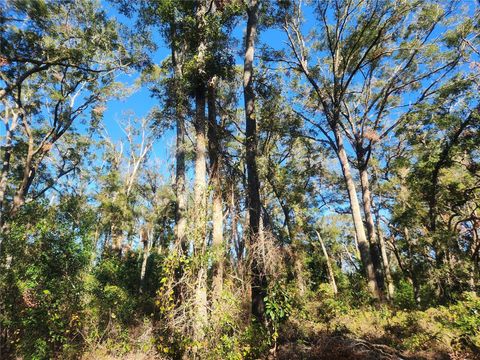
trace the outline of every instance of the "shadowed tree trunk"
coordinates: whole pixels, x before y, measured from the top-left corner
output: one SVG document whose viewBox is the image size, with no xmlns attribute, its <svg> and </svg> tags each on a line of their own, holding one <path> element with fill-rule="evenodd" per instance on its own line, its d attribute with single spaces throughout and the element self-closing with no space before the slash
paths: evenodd
<svg viewBox="0 0 480 360">
<path fill-rule="evenodd" d="M 195 91 L 195 104 L 196 108 L 195 119 L 195 136 L 196 140 L 195 149 L 194 203 L 195 207 L 194 218 L 194 247 L 195 255 L 199 260 L 197 276 L 197 281 L 195 293 L 195 318 L 193 326 L 195 340 L 200 341 L 205 337 L 205 328 L 208 323 L 207 298 L 207 265 L 203 258 L 206 251 L 206 223 L 207 217 L 206 194 L 207 187 L 206 182 L 206 154 L 207 150 L 206 127 L 206 119 L 205 115 L 206 105 L 206 85 L 204 81 L 205 67 L 205 56 L 206 46 L 203 38 L 204 34 L 206 7 L 203 1 L 199 1 L 196 14 L 196 18 L 200 39 L 197 50 L 197 72 L 198 76 Z"/>
<path fill-rule="evenodd" d="M 259 3 L 255 0 L 251 0 L 247 6 L 247 16 L 248 16 L 245 40 L 244 73 L 243 81 L 246 123 L 246 156 L 247 178 L 247 198 L 249 218 L 248 227 L 248 233 L 250 249 L 254 248 L 254 244 L 258 241 L 260 225 L 261 207 L 259 189 L 260 185 L 259 180 L 256 160 L 257 152 L 257 127 L 255 111 L 255 96 L 253 82 L 253 66 L 256 34 L 257 30 Z M 267 280 L 258 261 L 258 253 L 252 256 L 251 270 L 252 314 L 259 323 L 263 323 L 265 307 L 264 298 L 266 295 L 266 290 Z"/>
<path fill-rule="evenodd" d="M 5 205 L 5 197 L 7 188 L 8 180 L 8 175 L 10 168 L 10 164 L 12 152 L 12 147 L 13 133 L 18 123 L 18 119 L 19 115 L 13 112 L 12 116 L 12 120 L 10 124 L 6 123 L 5 143 L 3 147 L 3 162 L 1 171 L 0 176 L 0 234 L 2 233 L 4 225 L 6 208 Z M 6 109 L 5 120 L 7 123 L 9 119 L 8 112 Z M 0 236 L 0 245 L 2 240 Z"/>
<path fill-rule="evenodd" d="M 224 255 L 223 224 L 223 206 L 221 180 L 221 164 L 220 137 L 218 125 L 216 119 L 216 108 L 215 104 L 216 98 L 216 78 L 212 78 L 208 85 L 208 143 L 210 163 L 210 180 L 213 191 L 212 200 L 212 236 L 213 258 L 213 291 L 212 298 L 214 302 L 219 300 L 221 295 L 223 283 Z"/>
<path fill-rule="evenodd" d="M 378 207 L 377 206 L 375 213 L 376 226 L 377 234 L 378 239 L 381 253 L 383 268 L 385 276 L 386 287 L 388 299 L 392 300 L 394 295 L 395 289 L 393 279 L 391 273 L 390 266 L 390 262 L 388 258 L 385 239 L 380 224 L 380 216 Z"/>
<path fill-rule="evenodd" d="M 285 218 L 285 222 L 290 240 L 291 245 L 291 259 L 293 266 L 293 274 L 296 280 L 296 285 L 299 291 L 300 296 L 303 296 L 306 288 L 306 282 L 304 278 L 304 267 L 302 261 L 304 257 L 299 239 L 297 235 L 298 231 L 298 224 L 293 220 L 291 215 L 293 211 L 286 200 L 284 200 L 277 187 L 274 180 L 275 176 L 271 171 L 268 177 L 268 181 L 279 203 Z"/>
<path fill-rule="evenodd" d="M 390 269 L 390 263 L 387 255 L 386 248 L 385 240 L 382 233 L 381 229 L 378 228 L 378 235 L 380 248 L 382 259 L 383 266 L 385 277 L 387 294 L 390 301 L 391 300 L 393 299 L 395 289 Z"/>
<path fill-rule="evenodd" d="M 375 272 L 377 283 L 380 289 L 385 289 L 384 275 L 382 269 L 381 250 L 378 242 L 372 210 L 372 200 L 368 173 L 366 164 L 362 164 L 359 168 L 361 189 L 362 191 L 362 201 L 365 218 L 365 222 L 372 261 Z"/>
<path fill-rule="evenodd" d="M 175 187 L 176 197 L 175 220 L 175 244 L 178 251 L 187 252 L 186 226 L 187 195 L 186 188 L 185 161 L 185 138 L 186 134 L 185 123 L 185 105 L 182 99 L 183 92 L 181 88 L 182 70 L 182 53 L 176 40 L 175 22 L 171 29 L 172 42 L 171 43 L 172 59 L 174 71 L 174 88 L 176 124 L 176 172 Z"/>
</svg>

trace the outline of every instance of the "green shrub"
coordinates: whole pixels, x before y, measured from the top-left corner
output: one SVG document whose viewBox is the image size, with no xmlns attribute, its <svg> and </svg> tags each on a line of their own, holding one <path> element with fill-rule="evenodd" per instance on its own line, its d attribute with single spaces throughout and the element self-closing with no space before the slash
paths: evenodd
<svg viewBox="0 0 480 360">
<path fill-rule="evenodd" d="M 412 284 L 406 280 L 402 279 L 398 284 L 395 289 L 394 297 L 393 301 L 395 306 L 402 309 L 412 309 L 416 308 L 416 305 L 414 295 L 414 290 Z"/>
<path fill-rule="evenodd" d="M 443 316 L 441 316 L 437 319 L 446 327 L 456 331 L 460 334 L 455 340 L 459 343 L 461 347 L 480 349 L 480 298 L 475 292 L 466 292 L 461 295 L 460 300 L 455 304 L 448 307 L 442 307 Z"/>
<path fill-rule="evenodd" d="M 81 328 L 80 315 L 82 308 L 82 298 L 85 292 L 82 280 L 84 272 L 87 268 L 91 257 L 92 245 L 91 228 L 94 217 L 92 212 L 83 210 L 82 199 L 65 197 L 58 206 L 48 208 L 40 203 L 24 207 L 19 215 L 14 220 L 12 228 L 5 238 L 6 252 L 12 256 L 11 266 L 1 275 L 2 291 L 10 296 L 4 298 L 4 312 L 1 319 L 3 328 L 9 329 L 11 347 L 9 351 L 17 354 L 25 359 L 48 359 L 58 357 L 68 359 L 82 347 L 81 339 L 78 335 Z"/>
</svg>

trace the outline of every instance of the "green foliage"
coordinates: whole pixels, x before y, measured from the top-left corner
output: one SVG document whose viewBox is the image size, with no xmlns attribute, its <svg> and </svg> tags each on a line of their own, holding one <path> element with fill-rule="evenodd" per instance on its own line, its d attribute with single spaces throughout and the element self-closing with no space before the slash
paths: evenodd
<svg viewBox="0 0 480 360">
<path fill-rule="evenodd" d="M 243 348 L 240 354 L 246 359 L 257 359 L 267 353 L 267 351 L 271 348 L 272 344 L 272 335 L 270 331 L 263 326 L 258 324 L 252 323 L 246 329 L 242 335 L 241 340 Z"/>
<path fill-rule="evenodd" d="M 264 299 L 265 305 L 265 316 L 267 324 L 268 338 L 266 338 L 266 342 L 271 346 L 276 347 L 278 336 L 279 338 L 279 331 L 280 325 L 286 321 L 289 317 L 291 315 L 294 303 L 294 289 L 289 288 L 284 279 L 278 278 L 268 289 L 267 295 Z M 262 349 L 262 346 L 257 345 L 257 349 Z"/>
<path fill-rule="evenodd" d="M 23 209 L 14 222 L 13 228 L 4 241 L 6 250 L 12 256 L 10 267 L 2 274 L 1 281 L 2 293 L 9 296 L 3 297 L 5 311 L 1 317 L 2 327 L 10 329 L 14 335 L 9 339 L 11 347 L 27 359 L 46 359 L 61 355 L 67 358 L 80 348 L 79 332 L 81 325 L 82 298 L 85 291 L 82 280 L 83 274 L 88 268 L 93 246 L 91 233 L 94 217 L 91 211 L 84 208 L 84 200 L 76 198 L 64 198 L 57 207 L 47 207 L 43 204 L 33 204 Z"/>
<path fill-rule="evenodd" d="M 452 328 L 458 331 L 460 335 L 457 339 L 461 345 L 468 347 L 476 347 L 476 349 L 480 348 L 480 298 L 475 292 L 465 292 L 457 303 L 447 308 L 443 308 L 444 317 L 438 317 L 438 321 L 442 323 L 447 327 Z"/>
<path fill-rule="evenodd" d="M 318 318 L 328 325 L 334 319 L 345 313 L 348 309 L 348 306 L 338 298 L 334 296 L 332 288 L 329 284 L 321 284 L 316 294 L 316 298 L 318 298 L 317 313 Z"/>
<path fill-rule="evenodd" d="M 0 112 L 10 137 L 1 135 L 0 299 L 1 353 L 12 359 L 74 359 L 119 358 L 139 352 L 148 358 L 257 359 L 277 350 L 277 345 L 318 344 L 320 336 L 349 336 L 384 343 L 411 354 L 432 349 L 437 352 L 478 351 L 480 344 L 479 255 L 480 149 L 478 93 L 478 8 L 458 2 L 406 0 L 358 1 L 259 1 L 260 6 L 257 45 L 253 71 L 256 131 L 246 131 L 240 93 L 243 71 L 235 65 L 245 45 L 236 23 L 244 20 L 247 1 L 111 0 L 130 19 L 122 29 L 102 2 L 91 0 L 12 0 L 0 9 Z M 220 174 L 224 244 L 212 247 L 210 206 L 201 220 L 194 215 L 200 206 L 187 194 L 193 170 L 190 165 L 201 149 L 193 135 L 202 133 L 196 122 L 202 87 L 216 83 L 216 98 L 207 92 L 209 125 L 215 124 L 221 161 L 208 170 Z M 146 86 L 161 103 L 142 122 L 132 119 L 124 128 L 127 147 L 107 138 L 97 142 L 95 132 L 111 98 L 120 95 L 127 85 L 117 82 L 119 70 L 140 69 L 135 86 Z M 359 216 L 368 220 L 368 205 L 373 206 L 374 233 L 384 241 L 395 287 L 393 299 L 373 300 L 364 277 L 365 262 L 358 254 L 361 226 L 352 224 L 352 199 L 360 200 Z M 187 206 L 185 214 L 177 202 L 180 175 L 149 159 L 150 149 L 158 149 L 157 137 L 175 124 L 184 125 L 186 145 L 177 142 L 177 160 L 185 156 Z M 253 161 L 245 151 L 245 143 L 259 144 L 255 158 L 261 189 L 261 237 L 249 232 L 249 187 Z M 268 285 L 264 302 L 264 323 L 251 322 L 251 281 L 262 270 Z M 153 64 L 137 51 L 156 48 L 150 32 L 159 30 L 171 54 Z M 178 215 L 186 215 L 186 239 L 175 239 Z M 221 267 L 223 290 L 219 300 L 212 288 Z M 206 322 L 199 331 L 196 312 L 198 303 L 205 308 Z M 326 253 L 331 261 L 338 294 L 331 289 Z M 313 235 L 318 228 L 325 241 L 325 251 Z M 286 46 L 275 43 L 279 31 L 288 38 Z M 207 189 L 207 200 L 217 188 L 213 180 Z M 368 188 L 358 170 L 365 170 L 370 183 Z M 382 262 L 376 270 L 384 276 L 387 268 Z M 374 241 L 370 221 L 365 232 Z M 126 30 L 134 33 L 126 43 L 123 38 Z M 336 161 L 345 155 L 341 170 Z"/>
<path fill-rule="evenodd" d="M 292 309 L 292 296 L 286 288 L 282 282 L 275 282 L 272 288 L 269 289 L 268 294 L 264 299 L 265 303 L 265 313 L 267 320 L 271 323 L 274 328 L 277 328 L 280 323 L 286 320 L 291 313 Z"/>
<path fill-rule="evenodd" d="M 236 360 L 250 358 L 251 354 L 257 351 L 257 345 L 263 341 L 263 338 L 252 338 L 253 326 L 244 323 L 242 319 L 243 314 L 242 301 L 231 282 L 226 281 L 220 300 L 216 302 L 210 315 L 210 319 L 209 328 L 207 332 L 208 345 L 204 349 L 206 353 L 205 357 L 209 359 L 227 359 Z M 265 331 L 263 335 L 267 336 Z"/>
<path fill-rule="evenodd" d="M 407 281 L 402 279 L 396 287 L 395 291 L 394 304 L 398 307 L 404 309 L 415 309 L 416 305 L 413 287 L 411 283 Z"/>
<path fill-rule="evenodd" d="M 137 252 L 129 252 L 125 257 L 119 257 L 117 253 L 107 251 L 92 270 L 92 274 L 87 276 L 85 280 L 88 291 L 85 298 L 85 305 L 84 314 L 86 319 L 85 330 L 90 341 L 101 341 L 103 337 L 108 336 L 112 326 L 117 326 L 121 329 L 138 324 L 143 321 L 144 317 L 149 318 L 154 310 L 154 295 L 160 286 L 158 275 L 161 270 L 161 260 L 155 256 L 151 257 L 149 266 L 147 270 L 147 279 L 141 293 L 139 285 L 141 258 Z M 112 332 L 113 338 L 117 336 Z"/>
<path fill-rule="evenodd" d="M 93 289 L 94 301 L 97 302 L 102 315 L 108 317 L 103 321 L 109 321 L 111 316 L 113 318 L 118 318 L 121 323 L 128 324 L 135 320 L 133 316 L 138 305 L 136 295 L 138 292 L 138 277 L 139 279 L 137 256 L 131 253 L 126 259 L 120 259 L 116 254 L 111 254 L 103 257 L 95 269 L 95 276 L 98 282 L 97 287 Z M 95 307 L 95 304 L 90 305 Z"/>
</svg>

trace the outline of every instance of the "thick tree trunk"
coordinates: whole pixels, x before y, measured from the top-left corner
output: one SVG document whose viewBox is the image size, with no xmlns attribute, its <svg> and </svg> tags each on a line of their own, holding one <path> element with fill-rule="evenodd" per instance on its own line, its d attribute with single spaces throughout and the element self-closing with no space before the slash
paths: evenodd
<svg viewBox="0 0 480 360">
<path fill-rule="evenodd" d="M 370 249 L 370 253 L 377 281 L 377 283 L 381 289 L 385 289 L 385 283 L 382 268 L 381 251 L 376 234 L 372 208 L 372 200 L 369 179 L 366 165 L 362 164 L 359 169 L 362 194 L 362 200 L 365 218 L 365 222 Z"/>
<path fill-rule="evenodd" d="M 195 249 L 198 253 L 203 253 L 205 249 L 206 213 L 206 159 L 207 143 L 206 138 L 205 103 L 206 99 L 205 94 L 205 87 L 201 84 L 196 91 L 196 118 L 195 127 L 196 135 L 195 158 L 194 198 L 195 208 L 195 236 L 196 240 Z"/>
<path fill-rule="evenodd" d="M 247 8 L 247 13 L 248 17 L 245 41 L 244 72 L 244 77 L 243 81 L 246 123 L 246 156 L 247 178 L 247 197 L 249 218 L 248 233 L 250 246 L 250 251 L 255 248 L 254 244 L 258 241 L 259 233 L 261 210 L 260 195 L 259 190 L 260 186 L 256 161 L 257 151 L 257 128 L 255 110 L 255 97 L 253 83 L 253 67 L 255 43 L 257 27 L 259 5 L 257 0 L 251 0 Z M 263 323 L 265 307 L 264 298 L 266 295 L 267 278 L 263 272 L 258 258 L 259 254 L 252 254 L 251 270 L 252 312 L 254 317 L 259 323 Z"/>
<path fill-rule="evenodd" d="M 300 241 L 297 236 L 297 232 L 291 228 L 290 228 L 289 232 L 291 240 L 291 247 L 293 264 L 293 268 L 296 285 L 300 296 L 303 296 L 307 287 L 306 282 L 304 275 L 304 264 L 302 260 L 305 258 Z"/>
<path fill-rule="evenodd" d="M 315 230 L 318 239 L 320 243 L 324 257 L 325 257 L 327 266 L 327 270 L 329 279 L 334 295 L 337 295 L 338 291 L 338 289 L 336 283 L 332 265 L 327 251 L 322 238 L 319 232 Z"/>
<path fill-rule="evenodd" d="M 361 260 L 365 273 L 367 279 L 368 287 L 372 296 L 377 299 L 381 297 L 381 293 L 377 283 L 375 273 L 370 254 L 369 246 L 364 227 L 354 181 L 352 176 L 348 159 L 343 143 L 342 135 L 338 126 L 333 127 L 337 149 L 336 150 L 341 166 L 347 188 L 354 227 L 360 253 Z"/>
<path fill-rule="evenodd" d="M 214 302 L 220 300 L 223 284 L 224 254 L 223 223 L 223 206 L 221 180 L 221 163 L 220 140 L 218 125 L 216 119 L 216 108 L 215 104 L 216 98 L 216 80 L 214 77 L 208 85 L 208 142 L 210 162 L 210 181 L 213 189 L 212 202 L 212 236 L 213 258 L 213 291 L 212 298 Z"/>
</svg>

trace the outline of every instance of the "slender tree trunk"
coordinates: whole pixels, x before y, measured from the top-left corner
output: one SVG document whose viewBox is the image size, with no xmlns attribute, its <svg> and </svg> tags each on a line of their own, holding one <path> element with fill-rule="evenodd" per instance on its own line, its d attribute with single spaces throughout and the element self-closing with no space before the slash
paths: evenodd
<svg viewBox="0 0 480 360">
<path fill-rule="evenodd" d="M 203 38 L 204 34 L 206 6 L 203 0 L 199 1 L 196 15 L 198 30 L 200 38 L 197 50 L 197 64 L 198 68 L 197 77 L 197 82 L 195 92 L 195 104 L 196 108 L 195 121 L 195 135 L 196 139 L 195 152 L 194 200 L 195 207 L 194 220 L 194 249 L 198 262 L 197 282 L 195 293 L 195 302 L 196 312 L 193 326 L 194 332 L 194 337 L 196 341 L 203 341 L 205 334 L 205 329 L 208 323 L 207 296 L 207 263 L 204 258 L 206 250 L 206 227 L 207 217 L 206 194 L 207 187 L 206 178 L 206 156 L 207 150 L 206 127 L 206 119 L 205 115 L 206 105 L 206 85 L 204 81 L 205 67 L 205 56 L 206 46 Z"/>
<path fill-rule="evenodd" d="M 410 237 L 409 229 L 404 227 L 404 232 L 405 240 L 407 244 L 409 260 L 409 270 L 410 278 L 412 283 L 414 294 L 414 300 L 418 307 L 421 301 L 420 294 L 420 288 L 415 267 L 414 260 L 413 254 L 414 256 L 414 251 L 412 241 Z"/>
<path fill-rule="evenodd" d="M 478 232 L 478 227 L 480 224 L 476 224 L 478 220 L 474 220 L 472 226 L 472 237 L 473 239 L 471 249 L 471 258 L 470 256 L 471 261 L 470 282 L 471 291 L 475 291 L 477 280 L 479 276 L 480 272 L 479 263 L 480 239 Z M 476 214 L 475 212 L 475 216 L 477 216 Z"/>
<path fill-rule="evenodd" d="M 214 302 L 218 301 L 221 295 L 223 284 L 224 256 L 223 221 L 223 206 L 221 180 L 221 164 L 220 137 L 218 125 L 216 119 L 216 108 L 215 104 L 216 98 L 216 79 L 212 78 L 208 85 L 208 142 L 210 162 L 210 181 L 213 189 L 212 204 L 212 226 L 213 268 L 213 291 L 212 298 Z"/>
<path fill-rule="evenodd" d="M 346 184 L 351 208 L 354 227 L 361 259 L 367 280 L 369 290 L 372 296 L 377 299 L 381 297 L 380 290 L 378 286 L 373 265 L 370 254 L 369 246 L 364 227 L 354 181 L 352 176 L 348 159 L 343 143 L 342 135 L 337 125 L 333 127 L 337 149 L 337 155 L 339 159 Z"/>
<path fill-rule="evenodd" d="M 236 258 L 239 263 L 242 261 L 243 257 L 244 248 L 242 243 L 241 238 L 238 234 L 238 230 L 237 226 L 238 222 L 238 215 L 237 208 L 238 204 L 236 203 L 235 190 L 235 186 L 232 182 L 231 187 L 231 192 L 230 203 L 229 208 L 230 206 L 231 228 L 230 235 L 231 241 L 235 250 Z"/>
<path fill-rule="evenodd" d="M 25 202 L 26 190 L 28 186 L 29 180 L 32 174 L 30 173 L 33 171 L 32 166 L 32 156 L 31 154 L 33 150 L 33 140 L 28 148 L 27 157 L 25 162 L 25 166 L 23 171 L 22 178 L 21 182 L 15 193 L 13 201 L 13 205 L 11 209 L 11 214 L 15 214 L 18 210 Z"/>
<path fill-rule="evenodd" d="M 184 254 L 187 250 L 186 227 L 187 194 L 186 190 L 185 159 L 185 138 L 186 134 L 185 123 L 185 106 L 182 98 L 183 92 L 181 88 L 182 72 L 182 55 L 176 40 L 175 24 L 172 24 L 172 39 L 172 58 L 174 70 L 176 114 L 176 178 L 175 187 L 176 197 L 175 220 L 175 240 L 177 251 L 182 251 Z"/>
<path fill-rule="evenodd" d="M 291 257 L 293 265 L 293 273 L 300 296 L 303 296 L 306 287 L 306 283 L 304 277 L 304 267 L 302 261 L 303 256 L 301 247 L 297 237 L 297 225 L 295 221 L 292 221 L 291 214 L 292 210 L 287 201 L 283 201 L 280 193 L 275 183 L 274 179 L 275 175 L 271 172 L 268 177 L 268 181 L 278 201 L 283 212 L 291 245 Z"/>
<path fill-rule="evenodd" d="M 206 126 L 205 119 L 205 87 L 200 84 L 196 90 L 196 113 L 195 126 L 196 136 L 195 159 L 194 199 L 195 208 L 194 219 L 194 244 L 195 255 L 199 260 L 195 298 L 196 308 L 196 317 L 194 327 L 196 341 L 204 338 L 204 329 L 207 324 L 207 279 L 206 264 L 203 258 L 206 250 L 206 223 L 207 219 L 206 204 L 206 141 L 205 130 Z"/>
<path fill-rule="evenodd" d="M 368 173 L 366 165 L 362 164 L 359 169 L 362 194 L 362 200 L 365 218 L 365 222 L 373 267 L 374 267 L 377 283 L 380 289 L 385 289 L 385 283 L 382 270 L 381 251 L 379 247 L 372 210 L 372 200 Z"/>
<path fill-rule="evenodd" d="M 140 292 L 143 292 L 145 285 L 145 280 L 146 270 L 149 254 L 150 256 L 151 242 L 150 235 L 149 231 L 145 228 L 143 228 L 141 234 L 141 240 L 143 244 L 143 256 L 141 269 L 140 280 Z"/>
<path fill-rule="evenodd" d="M 251 0 L 247 8 L 247 17 L 248 15 L 245 43 L 244 70 L 244 77 L 243 81 L 246 123 L 246 155 L 247 177 L 247 197 L 249 217 L 248 233 L 251 252 L 255 248 L 254 244 L 258 241 L 260 224 L 261 208 L 259 188 L 260 188 L 256 159 L 257 155 L 257 127 L 255 111 L 255 97 L 253 83 L 253 67 L 255 43 L 257 27 L 259 5 L 257 0 Z M 266 295 L 266 290 L 267 280 L 258 258 L 258 254 L 252 254 L 251 270 L 252 312 L 253 316 L 259 323 L 263 323 L 265 307 L 264 298 Z"/>
<path fill-rule="evenodd" d="M 30 139 L 25 162 L 25 166 L 23 171 L 22 178 L 21 182 L 15 193 L 13 201 L 13 205 L 9 213 L 13 215 L 24 205 L 27 194 L 35 176 L 36 167 L 33 163 L 33 139 Z"/>
<path fill-rule="evenodd" d="M 327 251 L 322 238 L 319 232 L 315 230 L 316 234 L 321 246 L 323 254 L 326 260 L 327 268 L 328 275 L 330 282 L 334 295 L 337 295 L 338 291 L 338 289 L 336 283 L 332 265 Z"/>
<path fill-rule="evenodd" d="M 385 240 L 380 225 L 379 216 L 377 212 L 376 219 L 376 224 L 377 234 L 379 242 L 382 260 L 386 283 L 387 297 L 388 295 L 389 301 L 393 299 L 395 289 L 391 273 L 390 264 L 387 253 Z"/>
<path fill-rule="evenodd" d="M 1 171 L 0 176 L 0 235 L 4 226 L 6 208 L 5 205 L 5 199 L 7 187 L 8 179 L 8 175 L 10 167 L 10 163 L 12 151 L 12 145 L 13 131 L 16 125 L 16 116 L 13 121 L 11 126 L 7 127 L 5 137 L 5 141 L 3 157 L 3 162 Z M 2 241 L 0 237 L 0 242 Z"/>
<path fill-rule="evenodd" d="M 22 117 L 24 129 L 28 137 L 28 145 L 26 159 L 25 157 L 24 167 L 22 175 L 22 179 L 15 193 L 12 206 L 10 210 L 10 215 L 15 215 L 20 208 L 25 204 L 27 194 L 28 194 L 31 186 L 36 175 L 37 170 L 44 157 L 49 151 L 54 141 L 53 139 L 49 147 L 43 146 L 34 150 L 34 139 L 30 128 L 27 121 Z"/>
<path fill-rule="evenodd" d="M 4 147 L 3 160 L 2 168 L 0 174 L 0 258 L 2 255 L 3 249 L 2 247 L 4 235 L 8 230 L 8 226 L 5 220 L 7 210 L 5 204 L 5 198 L 7 189 L 8 181 L 8 177 L 10 168 L 12 151 L 12 147 L 13 133 L 18 123 L 19 114 L 12 114 L 12 121 L 10 126 L 6 125 L 5 143 Z M 6 109 L 5 120 L 8 121 L 9 116 L 8 112 Z"/>
</svg>

